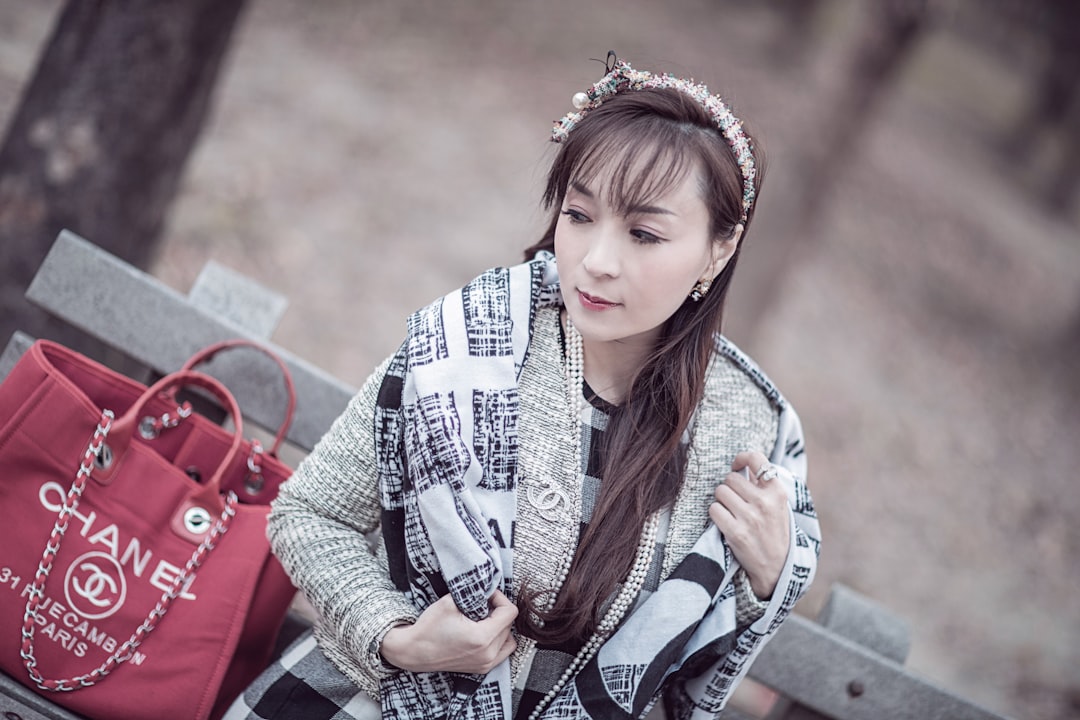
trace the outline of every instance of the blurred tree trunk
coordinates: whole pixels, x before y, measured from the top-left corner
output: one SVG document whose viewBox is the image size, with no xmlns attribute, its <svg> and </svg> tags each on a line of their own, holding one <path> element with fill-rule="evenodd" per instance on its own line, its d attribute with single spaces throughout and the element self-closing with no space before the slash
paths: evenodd
<svg viewBox="0 0 1080 720">
<path fill-rule="evenodd" d="M 1063 152 L 1057 169 L 1051 177 L 1047 190 L 1047 199 L 1051 208 L 1063 214 L 1071 213 L 1080 183 L 1080 95 L 1073 99 L 1073 108 L 1070 119 L 1063 126 Z"/>
<path fill-rule="evenodd" d="M 820 93 L 819 109 L 806 123 L 805 155 L 799 159 L 793 191 L 795 206 L 788 226 L 781 229 L 770 253 L 762 253 L 741 280 L 743 308 L 738 323 L 751 339 L 769 313 L 789 270 L 800 261 L 810 256 L 819 238 L 822 215 L 850 158 L 857 154 L 861 138 L 872 123 L 876 109 L 892 90 L 900 72 L 929 23 L 931 13 L 928 0 L 875 0 L 862 6 L 864 15 L 856 35 L 839 62 L 833 86 Z"/>
<path fill-rule="evenodd" d="M 1080 94 L 1077 90 L 1080 74 L 1080 4 L 1073 0 L 1055 0 L 1051 5 L 1051 44 L 1049 61 L 1037 86 L 1037 92 L 1032 111 L 1039 114 L 1033 119 L 1044 128 L 1058 128 L 1062 134 L 1063 151 L 1058 166 L 1050 179 L 1047 190 L 1047 200 L 1052 208 L 1063 213 L 1067 212 L 1080 184 Z"/>
<path fill-rule="evenodd" d="M 26 303 L 22 294 L 60 229 L 68 228 L 137 266 L 145 267 L 152 257 L 167 210 L 177 190 L 185 162 L 204 123 L 213 86 L 245 0 L 67 0 L 0 148 L 0 348 L 16 329 L 85 347 L 77 336 Z"/>
<path fill-rule="evenodd" d="M 1080 183 L 1080 94 L 1078 84 L 1080 76 L 1080 4 L 1074 0 L 1045 0 L 1040 9 L 1037 31 L 1044 39 L 1045 58 L 1042 65 L 1030 80 L 1030 100 L 1016 119 L 1002 145 L 1007 158 L 1021 167 L 1032 167 L 1041 147 L 1048 141 L 1061 149 L 1055 156 L 1056 164 L 1050 167 L 1046 180 L 1038 185 L 1038 192 L 1051 209 L 1066 213 Z"/>
</svg>

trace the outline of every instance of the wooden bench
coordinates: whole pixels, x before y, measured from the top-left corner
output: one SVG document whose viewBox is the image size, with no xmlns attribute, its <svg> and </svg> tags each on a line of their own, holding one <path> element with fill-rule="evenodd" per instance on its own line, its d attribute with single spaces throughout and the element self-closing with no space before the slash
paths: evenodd
<svg viewBox="0 0 1080 720">
<path fill-rule="evenodd" d="M 299 403 L 287 438 L 301 453 L 309 451 L 347 404 L 356 389 L 267 341 L 285 310 L 287 299 L 214 262 L 207 265 L 186 297 L 68 231 L 61 233 L 25 295 L 46 311 L 109 344 L 158 374 L 175 370 L 198 349 L 219 341 L 240 336 L 265 343 L 279 354 L 293 372 Z M 907 671 L 903 666 L 909 650 L 908 624 L 869 599 L 841 585 L 833 585 L 827 604 L 815 621 L 793 614 L 762 652 L 748 673 L 751 680 L 775 690 L 782 698 L 767 716 L 771 720 L 809 720 L 820 717 L 841 720 L 917 719 L 986 720 L 1003 718 Z M 272 367 L 251 366 L 248 359 L 225 354 L 209 365 L 207 371 L 224 379 L 236 396 L 247 420 L 268 429 L 277 426 L 283 401 L 268 389 L 277 387 Z M 0 717 L 9 720 L 75 720 L 79 719 L 0 673 Z M 33 339 L 16 332 L 0 357 L 0 378 L 4 377 Z M 305 619 L 292 614 L 281 639 L 282 644 L 304 627 Z M 739 719 L 753 717 L 731 708 L 723 717 Z"/>
</svg>

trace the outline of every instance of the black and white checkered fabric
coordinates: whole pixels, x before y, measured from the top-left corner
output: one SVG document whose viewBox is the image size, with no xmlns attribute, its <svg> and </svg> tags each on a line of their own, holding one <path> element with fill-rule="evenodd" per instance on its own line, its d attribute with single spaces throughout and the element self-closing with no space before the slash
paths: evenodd
<svg viewBox="0 0 1080 720">
<path fill-rule="evenodd" d="M 582 465 L 585 469 L 581 494 L 582 511 L 579 537 L 583 534 L 591 518 L 599 493 L 601 481 L 602 459 L 600 452 L 611 406 L 596 395 L 587 384 L 583 390 L 588 403 L 583 409 L 581 429 L 582 437 Z M 581 647 L 581 643 L 568 643 L 559 645 L 537 645 L 528 674 L 523 674 L 513 692 L 514 717 L 527 718 L 570 665 Z M 642 588 L 635 603 L 636 608 L 657 589 L 662 569 L 669 516 L 665 513 L 660 520 L 654 554 Z"/>
<path fill-rule="evenodd" d="M 513 528 L 516 516 L 518 378 L 529 344 L 535 310 L 560 302 L 553 256 L 545 253 L 532 262 L 509 268 L 496 268 L 410 317 L 408 335 L 396 359 L 389 366 L 379 394 L 376 429 L 383 536 L 393 583 L 421 610 L 449 592 L 464 615 L 478 621 L 488 615 L 489 599 L 496 589 L 513 598 L 513 548 L 497 542 L 489 528 Z M 402 671 L 381 681 L 380 693 L 385 717 L 508 717 L 511 705 L 510 662 L 504 662 L 484 676 Z"/>
<path fill-rule="evenodd" d="M 501 547 L 488 527 L 512 527 L 516 513 L 517 382 L 531 339 L 531 324 L 537 309 L 560 301 L 553 257 L 543 254 L 531 263 L 489 272 L 412 316 L 403 349 L 388 369 L 379 398 L 376 426 L 385 543 L 393 582 L 421 610 L 449 592 L 463 613 L 478 620 L 486 616 L 491 594 L 498 588 L 512 598 L 513 547 Z M 756 653 L 784 619 L 814 574 L 819 528 L 804 484 L 805 462 L 798 419 L 764 377 L 761 381 L 780 411 L 776 449 L 770 458 L 790 491 L 792 548 L 768 611 L 748 628 L 738 628 L 733 578 L 739 567 L 716 527 L 710 524 L 669 576 L 644 598 L 594 657 L 565 685 L 544 712 L 544 718 L 639 717 L 665 687 L 668 709 L 681 718 L 714 717 Z M 384 718 L 507 718 L 514 704 L 508 660 L 485 676 L 401 672 L 384 679 L 380 689 Z M 718 348 L 752 375 L 761 373 L 738 351 L 721 343 Z M 530 676 L 521 697 L 536 687 Z M 548 666 L 557 667 L 562 660 L 554 656 Z"/>
<path fill-rule="evenodd" d="M 312 633 L 308 631 L 291 644 L 277 661 L 261 674 L 230 707 L 222 720 L 378 720 L 382 717 L 379 704 L 362 692 L 330 662 L 319 649 Z"/>
<path fill-rule="evenodd" d="M 313 720 L 364 720 L 381 717 L 380 707 L 347 678 L 319 650 L 310 632 L 293 644 L 271 668 L 260 676 L 234 705 L 224 720 L 295 720 L 309 717 Z M 582 534 L 591 518 L 600 487 L 601 456 L 599 451 L 611 406 L 594 394 L 586 384 L 585 397 L 589 402 L 582 411 L 582 466 L 586 468 L 582 490 L 582 513 L 580 529 Z M 558 646 L 537 646 L 529 671 L 513 692 L 514 717 L 526 718 L 571 663 L 581 646 L 570 644 Z M 658 539 L 650 568 L 638 599 L 639 603 L 657 588 L 663 562 L 667 519 L 664 515 L 658 528 Z"/>
<path fill-rule="evenodd" d="M 364 720 L 381 717 L 381 708 L 346 677 L 320 652 L 310 631 L 295 642 L 269 670 L 263 673 L 234 705 L 224 720 L 293 720 L 309 717 L 313 720 Z M 582 512 L 580 532 L 584 532 L 591 518 L 601 481 L 602 458 L 599 451 L 607 424 L 610 406 L 585 386 L 585 397 L 589 401 L 582 414 L 582 466 L 586 468 L 582 490 Z M 555 646 L 537 646 L 528 674 L 513 691 L 514 717 L 526 718 L 567 668 L 580 648 L 579 643 Z M 664 555 L 664 542 L 668 517 L 663 516 L 659 527 L 653 559 L 637 602 L 644 601 L 658 586 Z"/>
</svg>

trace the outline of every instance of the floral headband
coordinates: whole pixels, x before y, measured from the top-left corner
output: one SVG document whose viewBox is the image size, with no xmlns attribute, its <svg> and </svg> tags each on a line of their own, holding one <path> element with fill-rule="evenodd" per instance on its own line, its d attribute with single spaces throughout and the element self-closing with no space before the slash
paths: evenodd
<svg viewBox="0 0 1080 720">
<path fill-rule="evenodd" d="M 645 71 L 634 70 L 627 62 L 616 60 L 614 52 L 609 52 L 605 75 L 585 92 L 577 92 L 571 100 L 576 110 L 570 112 L 555 123 L 552 132 L 552 140 L 557 143 L 565 141 L 571 131 L 588 112 L 598 107 L 606 100 L 622 91 L 652 89 L 674 89 L 688 96 L 705 108 L 733 152 L 740 169 L 743 181 L 742 213 L 741 222 L 745 223 L 755 198 L 755 164 L 750 140 L 744 132 L 740 121 L 718 95 L 711 95 L 706 85 L 667 74 L 655 75 Z"/>
</svg>

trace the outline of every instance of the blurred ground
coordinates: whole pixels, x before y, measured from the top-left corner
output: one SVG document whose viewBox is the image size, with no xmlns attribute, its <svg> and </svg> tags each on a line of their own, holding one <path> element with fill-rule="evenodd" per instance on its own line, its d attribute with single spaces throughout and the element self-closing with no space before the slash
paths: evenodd
<svg viewBox="0 0 1080 720">
<path fill-rule="evenodd" d="M 1080 458 L 1076 345 L 1065 340 L 1080 311 L 1080 218 L 1050 215 L 1038 201 L 1027 174 L 1001 158 L 994 140 L 1017 115 L 1025 87 L 1014 66 L 949 34 L 929 36 L 842 176 L 819 242 L 802 254 L 792 275 L 776 281 L 777 302 L 760 328 L 740 326 L 737 278 L 729 332 L 754 355 L 798 407 L 808 434 L 813 488 L 826 540 L 817 584 L 800 609 L 813 615 L 833 581 L 846 583 L 910 620 L 913 638 L 910 668 L 997 711 L 1024 718 L 1080 717 L 1080 495 L 1072 486 Z M 849 24 L 850 0 L 841 0 L 808 31 L 826 39 L 805 64 L 783 59 L 778 18 L 766 8 L 698 0 L 523 3 L 356 3 L 345 0 L 261 0 L 251 4 L 218 92 L 216 112 L 193 159 L 153 273 L 183 292 L 211 257 L 287 294 L 292 304 L 274 340 L 356 385 L 399 342 L 407 313 L 492 265 L 512 263 L 540 231 L 539 186 L 549 158 L 549 123 L 569 109 L 569 97 L 599 77 L 600 65 L 587 61 L 613 48 L 637 66 L 703 77 L 753 123 L 769 153 L 770 175 L 743 261 L 779 247 L 777 233 L 791 231 L 792 159 L 816 131 L 805 122 L 835 66 L 835 41 Z M 10 114 L 59 3 L 0 0 L 0 121 Z"/>
</svg>

